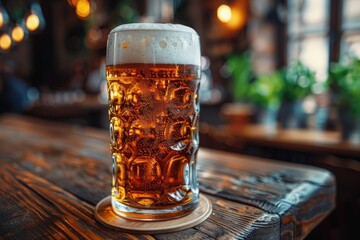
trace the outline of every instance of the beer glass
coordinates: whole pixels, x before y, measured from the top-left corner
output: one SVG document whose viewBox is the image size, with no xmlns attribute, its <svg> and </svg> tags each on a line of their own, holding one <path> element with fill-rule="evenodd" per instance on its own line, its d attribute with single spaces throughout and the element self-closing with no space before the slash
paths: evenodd
<svg viewBox="0 0 360 240">
<path fill-rule="evenodd" d="M 199 108 L 200 50 L 199 37 L 193 29 L 182 25 L 168 24 L 149 24 L 139 23 L 121 25 L 112 30 L 108 37 L 106 63 L 106 75 L 108 87 L 109 115 L 112 162 L 112 208 L 117 214 L 126 218 L 150 221 L 168 219 L 182 216 L 191 212 L 199 205 L 199 193 L 196 170 L 196 161 L 199 142 L 198 126 L 199 120 Z"/>
</svg>

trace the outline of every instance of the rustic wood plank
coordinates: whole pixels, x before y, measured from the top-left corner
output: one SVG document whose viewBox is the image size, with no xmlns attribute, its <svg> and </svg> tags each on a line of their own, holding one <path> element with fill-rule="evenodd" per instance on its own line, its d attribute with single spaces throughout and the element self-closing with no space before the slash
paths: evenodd
<svg viewBox="0 0 360 240">
<path fill-rule="evenodd" d="M 56 188 L 59 196 L 62 188 L 74 198 L 71 202 L 67 199 L 60 202 L 69 207 L 76 201 L 84 204 L 87 210 L 92 207 L 105 196 L 110 193 L 110 163 L 106 147 L 108 139 L 104 137 L 105 133 L 87 130 L 79 134 L 76 129 L 55 124 L 55 128 L 40 121 L 29 119 L 23 124 L 19 119 L 12 121 L 8 118 L 1 118 L 0 142 L 5 143 L 0 145 L 0 157 L 12 164 L 18 165 L 33 175 L 28 179 L 44 178 L 52 188 Z M 157 239 L 171 238 L 176 239 L 202 239 L 206 238 L 213 239 L 221 238 L 226 239 L 278 239 L 280 232 L 280 218 L 275 214 L 270 214 L 258 208 L 215 197 L 210 197 L 213 204 L 213 214 L 208 220 L 194 228 L 170 234 L 164 234 L 153 236 Z M 96 224 L 92 215 L 87 211 L 87 215 L 92 221 L 83 220 L 89 225 Z M 56 197 L 45 201 L 57 206 Z M 89 228 L 97 234 L 98 226 Z M 100 227 L 102 231 L 109 233 L 105 227 Z M 53 221 L 57 218 L 49 217 L 48 221 Z M 20 130 L 14 138 L 14 132 L 19 129 Z M 17 179 L 16 171 L 11 172 Z M 42 187 L 44 191 L 50 187 Z M 93 150 L 94 142 L 97 147 Z M 63 234 L 58 233 L 54 230 L 53 234 Z M 111 235 L 112 239 L 117 235 Z M 47 195 L 43 193 L 42 198 Z M 20 208 L 20 212 L 24 210 Z"/>
<path fill-rule="evenodd" d="M 73 194 L 80 196 L 87 201 L 94 205 L 99 201 L 110 193 L 111 169 L 111 163 L 109 146 L 108 142 L 109 138 L 105 132 L 94 129 L 84 129 L 67 125 L 38 120 L 33 118 L 22 118 L 14 116 L 0 119 L 0 142 L 5 143 L 0 145 L 0 156 L 21 164 L 28 170 L 38 175 L 57 183 L 59 187 L 64 187 L 68 192 L 71 188 Z M 19 151 L 14 151 L 14 149 L 19 149 Z M 86 177 L 86 181 L 82 180 Z M 97 189 L 101 189 L 100 193 Z"/>
<path fill-rule="evenodd" d="M 220 238 L 229 239 L 279 239 L 279 217 L 274 214 L 269 214 L 257 208 L 210 196 L 213 204 L 213 214 L 207 221 L 193 228 L 169 234 L 161 234 L 151 237 L 147 235 L 133 235 L 127 234 L 123 235 L 118 231 L 111 230 L 95 222 L 93 215 L 93 207 L 47 181 L 21 168 L 8 164 L 1 164 L 5 162 L 0 159 L 0 192 L 1 196 L 0 202 L 7 202 L 0 211 L 1 222 L 6 219 L 12 219 L 0 225 L 0 235 L 7 239 L 27 236 L 31 239 L 52 239 L 56 234 L 55 239 L 68 238 L 85 238 L 90 239 L 113 238 L 117 237 L 135 239 L 216 239 Z M 14 194 L 5 195 L 9 192 L 13 192 Z M 22 219 L 17 220 L 16 215 Z"/>
<path fill-rule="evenodd" d="M 278 214 L 281 218 L 281 237 L 285 239 L 299 239 L 303 238 L 324 218 L 335 208 L 335 187 L 334 178 L 330 172 L 318 168 L 282 162 L 270 161 L 252 157 L 246 157 L 242 156 L 239 160 L 239 155 L 231 154 L 225 154 L 222 152 L 211 150 L 199 150 L 199 170 L 198 172 L 201 189 L 206 192 L 233 200 L 256 206 L 270 213 Z"/>
<path fill-rule="evenodd" d="M 126 234 L 100 226 L 94 219 L 93 214 L 93 207 L 44 179 L 38 177 L 28 171 L 0 159 L 0 201 L 1 205 L 0 212 L 0 236 L 4 239 L 90 239 L 109 239 L 114 237 L 124 239 L 155 239 L 149 235 L 132 235 Z"/>
</svg>

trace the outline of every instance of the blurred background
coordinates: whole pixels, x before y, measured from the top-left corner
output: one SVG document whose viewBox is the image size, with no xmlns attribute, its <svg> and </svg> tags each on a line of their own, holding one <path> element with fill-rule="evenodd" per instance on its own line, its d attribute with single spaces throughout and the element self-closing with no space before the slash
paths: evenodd
<svg viewBox="0 0 360 240">
<path fill-rule="evenodd" d="M 356 224 L 354 220 L 360 213 L 360 59 L 360 0 L 190 0 L 24 0 L 0 0 L 0 114 L 15 113 L 83 126 L 107 130 L 107 96 L 105 72 L 106 39 L 111 29 L 120 24 L 142 22 L 180 23 L 194 28 L 200 36 L 202 49 L 202 74 L 200 94 L 201 110 L 200 124 L 201 146 L 275 159 L 318 166 L 329 169 L 336 175 L 338 182 L 338 208 L 309 238 L 324 236 L 328 239 L 350 239 L 356 235 Z"/>
</svg>

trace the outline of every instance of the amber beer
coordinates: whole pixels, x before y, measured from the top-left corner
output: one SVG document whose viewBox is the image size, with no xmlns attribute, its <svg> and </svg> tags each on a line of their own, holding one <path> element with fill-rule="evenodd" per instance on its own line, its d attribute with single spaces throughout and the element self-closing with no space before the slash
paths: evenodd
<svg viewBox="0 0 360 240">
<path fill-rule="evenodd" d="M 178 217 L 189 213 L 197 207 L 199 194 L 196 171 L 196 159 L 199 143 L 198 127 L 199 115 L 199 104 L 198 96 L 200 72 L 200 61 L 199 40 L 197 34 L 191 29 L 181 25 L 159 24 L 130 24 L 120 26 L 112 31 L 109 36 L 108 42 L 106 74 L 108 86 L 111 147 L 113 175 L 112 180 L 112 206 L 116 213 L 127 218 L 146 220 L 158 220 Z"/>
</svg>

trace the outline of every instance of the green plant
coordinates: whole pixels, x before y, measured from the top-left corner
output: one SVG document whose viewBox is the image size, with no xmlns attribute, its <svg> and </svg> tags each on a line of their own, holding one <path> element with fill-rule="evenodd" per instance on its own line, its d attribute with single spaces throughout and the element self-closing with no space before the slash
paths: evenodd
<svg viewBox="0 0 360 240">
<path fill-rule="evenodd" d="M 352 115 L 360 118 L 360 58 L 352 58 L 347 62 L 340 62 L 331 64 L 329 72 L 329 76 L 327 80 L 327 83 L 334 94 L 334 103 L 341 109 L 348 111 Z"/>
<path fill-rule="evenodd" d="M 300 61 L 295 61 L 289 65 L 282 71 L 284 82 L 284 89 L 283 96 L 284 100 L 288 100 L 292 101 L 302 99 L 308 95 L 312 94 L 312 88 L 316 81 L 315 76 L 315 72 L 311 70 L 307 67 Z"/>
<path fill-rule="evenodd" d="M 252 73 L 252 69 L 250 61 L 250 56 L 249 52 L 243 52 L 245 53 L 231 55 L 227 60 L 227 65 L 230 71 L 232 79 L 231 90 L 233 97 L 235 101 L 248 101 L 248 95 Z"/>
<path fill-rule="evenodd" d="M 282 75 L 279 71 L 275 71 L 274 73 L 268 74 L 259 75 L 251 85 L 248 94 L 252 101 L 262 107 L 269 108 L 277 108 L 280 104 L 282 99 L 282 95 L 284 84 Z"/>
<path fill-rule="evenodd" d="M 312 93 L 312 88 L 316 81 L 314 71 L 312 71 L 301 62 L 299 60 L 292 63 L 287 67 L 282 70 L 277 70 L 269 74 L 262 74 L 252 79 L 253 74 L 249 52 L 242 53 L 244 54 L 233 55 L 228 58 L 227 62 L 232 78 L 232 90 L 234 100 L 251 102 L 263 107 L 276 107 L 280 105 L 282 100 L 292 101 L 302 99 Z"/>
<path fill-rule="evenodd" d="M 245 53 L 230 56 L 227 61 L 227 65 L 229 68 L 232 78 L 232 82 L 231 89 L 235 101 L 241 101 L 250 102 L 266 108 L 271 107 L 277 107 L 280 105 L 282 93 L 283 83 L 282 75 L 278 70 L 270 74 L 263 74 L 258 76 L 254 79 L 252 79 L 253 75 L 249 52 L 243 52 Z"/>
</svg>

